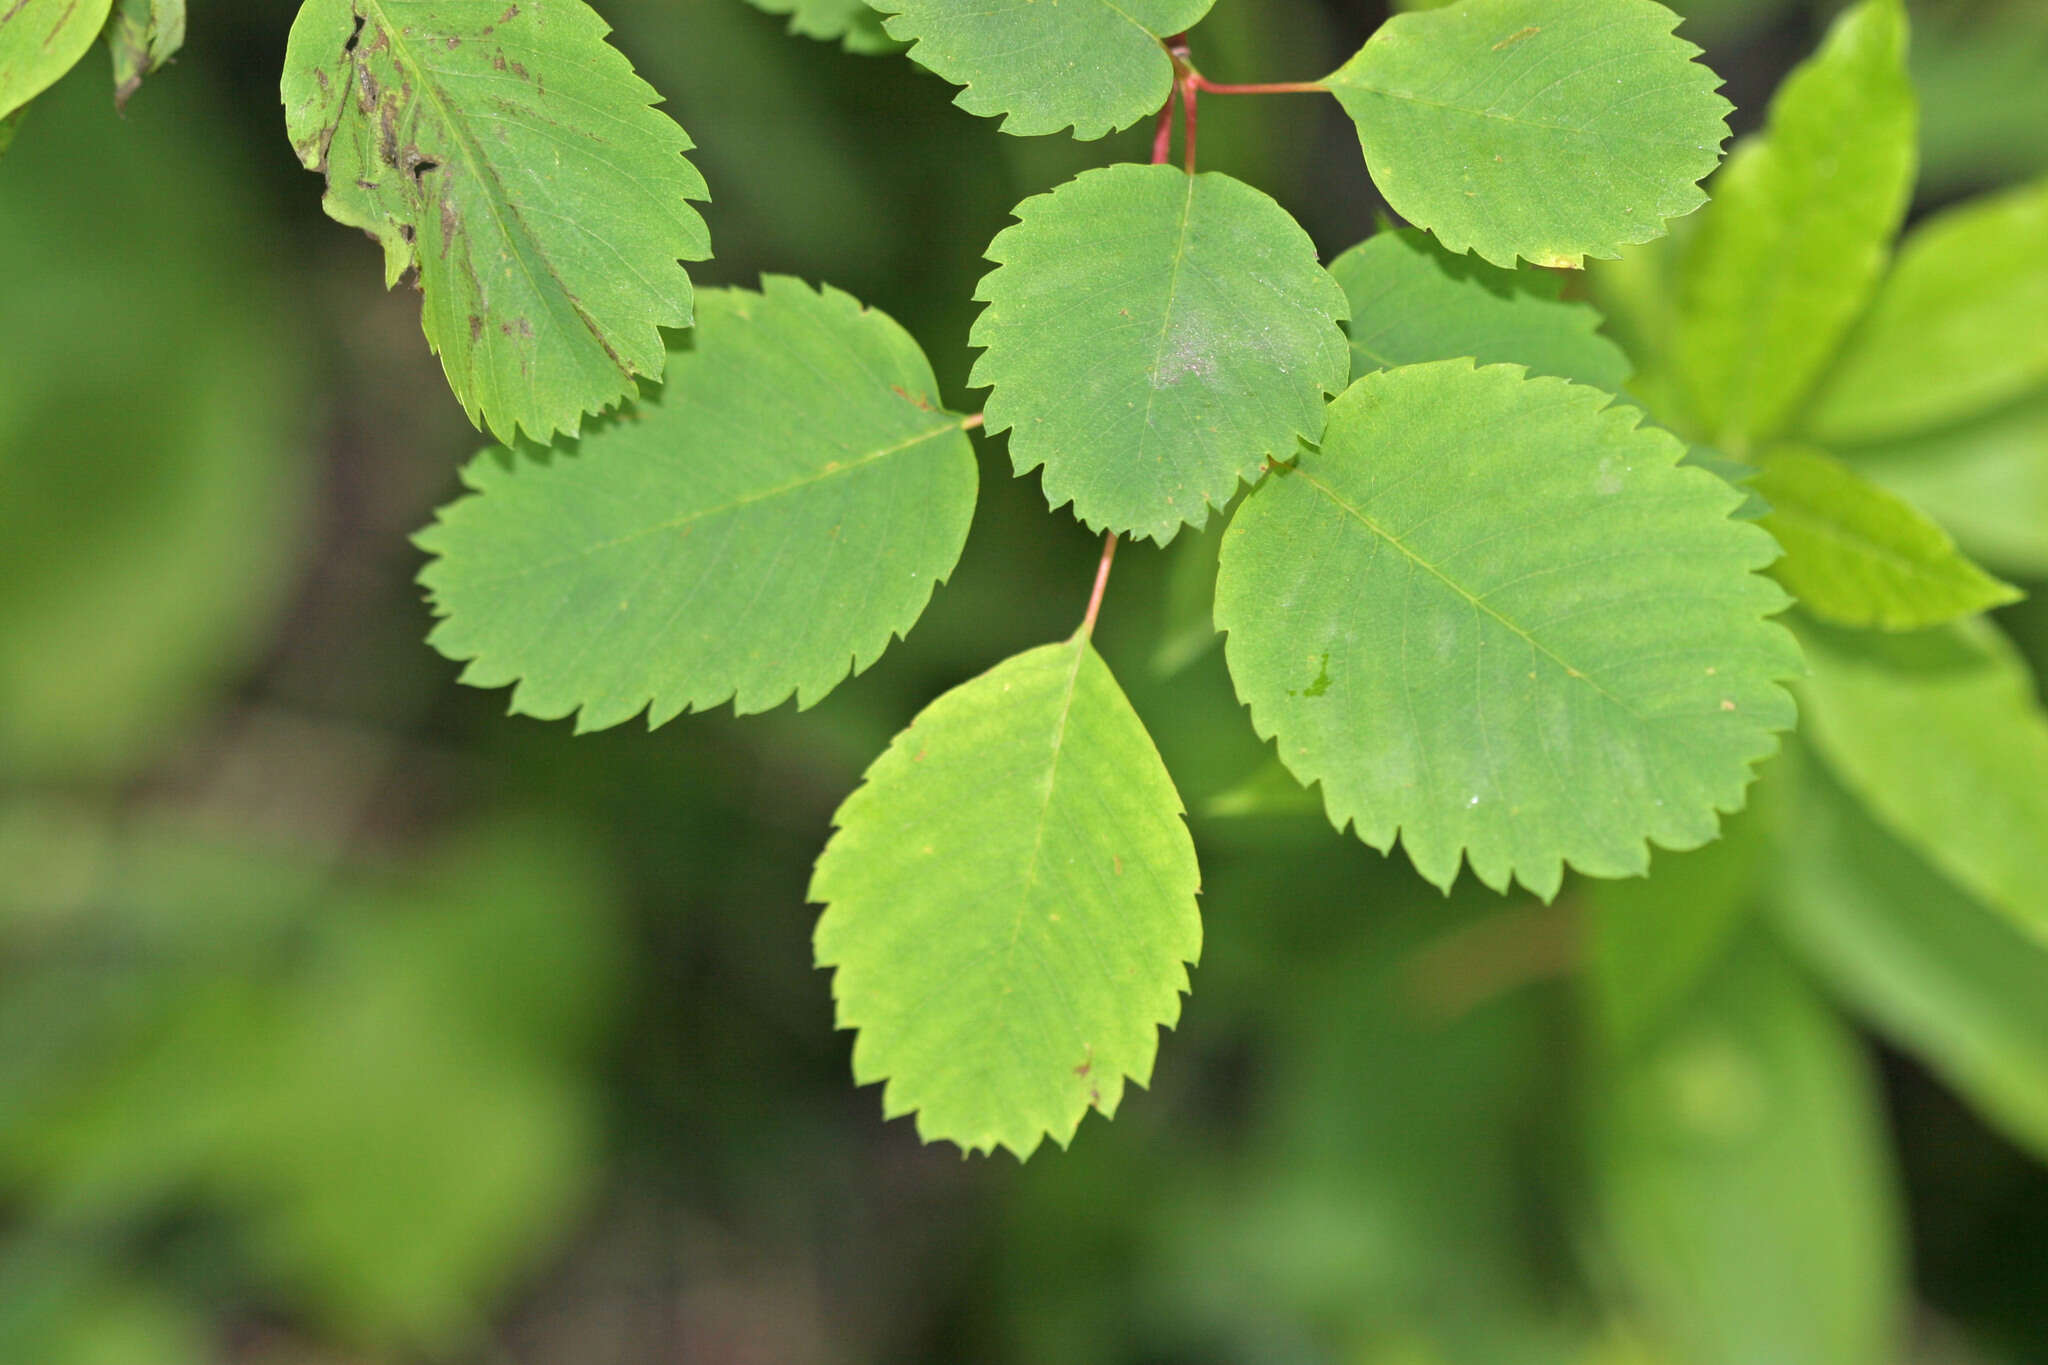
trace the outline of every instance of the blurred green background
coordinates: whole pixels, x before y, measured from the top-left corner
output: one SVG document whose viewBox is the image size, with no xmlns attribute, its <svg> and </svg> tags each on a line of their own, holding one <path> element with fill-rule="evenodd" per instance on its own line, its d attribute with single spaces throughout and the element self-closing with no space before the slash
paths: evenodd
<svg viewBox="0 0 2048 1365">
<path fill-rule="evenodd" d="M 833 809 L 892 733 L 937 692 L 1075 624 L 1097 544 L 986 446 L 978 521 L 961 566 L 910 640 L 809 714 L 707 715 L 576 739 L 465 688 L 429 649 L 410 542 L 478 445 L 419 335 L 417 298 L 380 292 L 377 248 L 329 221 L 285 140 L 276 92 L 290 5 L 194 0 L 190 46 L 117 117 L 99 52 L 30 111 L 0 169 L 0 1361 L 8 1365 L 407 1362 L 914 1362 L 1802 1365 L 1855 1359 L 1769 1330 L 1813 1308 L 1903 1316 L 1915 1362 L 2048 1362 L 2048 1175 L 1911 1062 L 1825 1023 L 1769 944 L 1730 1033 L 1702 1032 L 1639 1092 L 1597 1072 L 1573 975 L 1580 909 L 1436 892 L 1327 825 L 1313 802 L 1246 798 L 1263 758 L 1200 621 L 1204 539 L 1123 555 L 1097 640 L 1153 731 L 1196 819 L 1208 943 L 1181 1029 L 1164 1040 L 1154 1088 L 1025 1167 L 926 1148 L 851 1083 L 803 893 Z M 740 0 L 601 0 L 617 39 L 699 144 L 717 256 L 699 280 L 750 283 L 765 269 L 831 282 L 899 318 L 923 343 L 960 411 L 979 254 L 1018 200 L 1102 160 L 1142 158 L 1146 129 L 1094 144 L 1004 138 L 911 64 L 802 41 Z M 1915 63 L 1924 103 L 1923 210 L 2048 170 L 2048 5 L 1941 0 L 1916 9 Z M 1202 160 L 1275 194 L 1332 255 L 1370 231 L 1378 203 L 1334 101 L 1205 101 Z M 1196 60 L 1218 80 L 1302 79 L 1332 70 L 1384 16 L 1347 0 L 1223 0 L 1195 35 Z M 1802 0 L 1679 4 L 1748 128 L 1829 16 Z M 1661 1086 L 1713 1123 L 1790 1114 L 1756 1163 L 1663 1168 L 1642 1131 Z M 1623 1280 L 1733 1305 L 1756 1342 L 1677 1355 L 1639 1322 Z M 1592 1194 L 1602 1162 L 1666 1191 L 1667 1236 L 1617 1240 Z M 1749 1263 L 1739 1211 L 1764 1206 L 1813 1276 L 1772 1277 L 1787 1248 Z M 2039 669 L 2048 667 L 2048 615 L 2024 605 L 2005 619 Z"/>
</svg>

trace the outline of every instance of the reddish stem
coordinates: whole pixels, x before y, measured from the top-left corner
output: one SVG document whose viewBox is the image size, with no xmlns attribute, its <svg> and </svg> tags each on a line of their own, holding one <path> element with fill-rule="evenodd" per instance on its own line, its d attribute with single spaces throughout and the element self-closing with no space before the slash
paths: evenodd
<svg viewBox="0 0 2048 1365">
<path fill-rule="evenodd" d="M 963 419 L 960 425 L 963 431 L 969 431 L 979 429 L 985 424 L 985 413 L 975 413 Z"/>
<path fill-rule="evenodd" d="M 1191 175 L 1195 173 L 1196 167 L 1198 121 L 1197 114 L 1197 101 L 1200 88 L 1198 78 L 1190 71 L 1179 83 L 1184 118 L 1183 125 L 1183 158 L 1184 170 Z"/>
<path fill-rule="evenodd" d="M 1165 164 L 1170 158 L 1174 108 L 1179 89 L 1177 82 L 1160 113 L 1155 135 L 1152 158 L 1152 164 Z"/>
<path fill-rule="evenodd" d="M 1118 535 L 1113 532 L 1107 535 L 1104 548 L 1085 615 L 1078 632 L 1082 639 L 1090 639 L 1100 611 L 1118 542 Z"/>
<path fill-rule="evenodd" d="M 1327 87 L 1317 82 L 1292 82 L 1237 84 L 1213 82 L 1190 68 L 1188 75 L 1198 89 L 1213 94 L 1240 95 L 1318 93 L 1326 91 Z"/>
</svg>

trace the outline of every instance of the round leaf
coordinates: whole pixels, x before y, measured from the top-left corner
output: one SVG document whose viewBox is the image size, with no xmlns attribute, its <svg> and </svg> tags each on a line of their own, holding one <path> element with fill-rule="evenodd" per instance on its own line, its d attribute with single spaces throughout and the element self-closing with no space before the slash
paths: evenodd
<svg viewBox="0 0 2048 1365">
<path fill-rule="evenodd" d="M 1018 224 L 997 235 L 987 253 L 1000 266 L 982 281 L 977 297 L 988 304 L 972 332 L 972 344 L 986 349 L 970 382 L 994 388 L 986 406 L 989 431 L 1011 430 L 1010 452 L 1020 475 L 1041 465 L 1048 504 L 1073 503 L 1076 515 L 1091 526 L 1168 541 L 1184 523 L 1198 526 L 1270 457 L 1288 458 L 1298 441 L 1320 435 L 1326 395 L 1343 387 L 1350 362 L 1339 322 L 1349 312 L 1342 290 L 1318 262 L 1313 242 L 1285 210 L 1260 191 L 1222 174 L 1187 175 L 1173 167 L 1124 164 L 1092 170 L 1017 207 Z"/>
<path fill-rule="evenodd" d="M 857 1083 L 883 1082 L 886 1116 L 916 1112 L 919 1136 L 987 1152 L 1000 1145 L 1025 1159 L 1047 1134 L 1065 1146 L 1090 1107 L 1113 1117 L 1127 1078 L 1146 1085 L 1156 1056 L 1158 1027 L 1174 1024 L 1200 946 L 1199 871 L 1178 795 L 1149 735 L 1109 671 L 1085 639 L 1026 651 L 936 700 L 898 736 L 835 816 L 837 831 L 818 864 L 809 895 L 827 906 L 815 931 L 818 965 L 834 968 L 839 1027 L 859 1029 L 852 1060 Z"/>
<path fill-rule="evenodd" d="M 1382 25 L 1359 53 L 1326 81 L 1355 122 L 1373 179 L 1396 213 L 1433 232 L 1454 252 L 1470 250 L 1503 267 L 1520 256 L 1540 265 L 1579 266 L 1587 255 L 1612 259 L 1622 246 L 1661 236 L 1665 220 L 1691 212 L 1705 200 L 1696 183 L 1718 164 L 1729 104 L 1716 93 L 1719 78 L 1693 59 L 1700 49 L 1672 35 L 1678 16 L 1650 0 L 1468 0 L 1445 9 L 1399 15 Z"/>
<path fill-rule="evenodd" d="M 955 102 L 974 115 L 1003 117 L 1002 132 L 1023 136 L 1056 133 L 1071 125 L 1077 138 L 1090 140 L 1128 126 L 1165 105 L 1175 74 L 1162 40 L 1196 24 L 1215 0 L 900 0 L 876 0 L 876 7 L 893 15 L 884 25 L 890 37 L 913 44 L 909 56 L 944 79 L 964 87 Z"/>
<path fill-rule="evenodd" d="M 0 11 L 0 120 L 9 117 L 61 78 L 88 50 L 107 19 L 112 0 L 9 0 Z"/>
<path fill-rule="evenodd" d="M 1758 570 L 1777 554 L 1767 533 L 1728 518 L 1742 496 L 1710 472 L 1677 465 L 1685 448 L 1597 390 L 1453 360 L 1366 375 L 1334 403 L 1322 446 L 1248 497 L 1225 536 L 1215 609 L 1238 692 L 1297 779 L 1321 783 L 1331 820 L 1384 850 L 1399 836 L 1423 876 L 1448 888 L 1464 854 L 1483 883 L 1502 891 L 1513 876 L 1545 898 L 1558 891 L 1564 863 L 1601 877 L 1642 874 L 1648 840 L 1680 850 L 1715 838 L 1718 812 L 1740 808 L 1752 770 L 1795 716 L 1779 680 L 1800 669 L 1791 636 L 1764 618 L 1787 600 Z"/>
<path fill-rule="evenodd" d="M 830 288 L 816 293 L 794 279 L 768 277 L 762 294 L 736 290 L 705 293 L 692 349 L 677 354 L 664 392 L 545 465 L 490 450 L 464 471 L 473 493 L 444 509 L 418 543 L 438 556 L 420 576 L 443 620 L 430 641 L 449 657 L 470 661 L 463 681 L 487 687 L 516 683 L 511 709 L 545 719 L 580 710 L 580 731 L 618 724 L 647 706 L 651 725 L 731 698 L 738 713 L 767 710 L 792 694 L 807 707 L 908 630 L 959 557 L 973 513 L 977 468 L 960 420 L 934 406 L 936 383 L 916 343 L 887 317 Z"/>
</svg>

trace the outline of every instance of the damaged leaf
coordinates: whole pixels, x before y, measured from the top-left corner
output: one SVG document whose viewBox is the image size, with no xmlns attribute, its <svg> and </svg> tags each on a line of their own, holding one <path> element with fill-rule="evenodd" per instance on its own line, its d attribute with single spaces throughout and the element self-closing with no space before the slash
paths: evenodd
<svg viewBox="0 0 2048 1365">
<path fill-rule="evenodd" d="M 145 77 L 159 70 L 184 44 L 186 28 L 186 0 L 118 0 L 104 31 L 112 63 L 116 105 L 123 108 Z"/>
<path fill-rule="evenodd" d="M 707 198 L 702 178 L 683 155 L 694 145 L 680 127 L 652 107 L 658 96 L 605 40 L 607 25 L 579 0 L 306 0 L 291 33 L 282 90 L 291 140 L 304 165 L 327 176 L 326 209 L 337 221 L 363 229 L 384 245 L 388 285 L 417 270 L 426 335 L 471 419 L 508 443 L 519 431 L 544 442 L 635 392 L 636 377 L 659 378 L 667 351 L 659 328 L 688 326 L 693 292 L 681 262 L 709 257 L 708 232 L 689 201 Z"/>
</svg>

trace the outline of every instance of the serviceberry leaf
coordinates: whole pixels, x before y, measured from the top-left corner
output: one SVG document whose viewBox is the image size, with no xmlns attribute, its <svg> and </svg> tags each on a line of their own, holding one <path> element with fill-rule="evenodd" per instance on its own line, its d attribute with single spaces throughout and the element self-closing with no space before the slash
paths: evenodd
<svg viewBox="0 0 2048 1365">
<path fill-rule="evenodd" d="M 1174 1025 L 1202 939 L 1198 909 L 1199 869 L 1174 786 L 1142 722 L 1091 645 L 1080 637 L 1020 654 L 932 702 L 894 741 L 835 815 L 836 832 L 817 865 L 809 897 L 826 905 L 814 937 L 819 966 L 833 968 L 839 1027 L 857 1029 L 852 1068 L 858 1084 L 883 1081 L 886 1116 L 916 1112 L 919 1136 L 982 1152 L 1004 1147 L 1023 1160 L 1048 1136 L 1064 1147 L 1090 1107 L 1113 1117 L 1127 1080 L 1149 1084 L 1161 1027 Z"/>
<path fill-rule="evenodd" d="M 1975 417 L 2048 384 L 2048 230 L 2048 179 L 2002 194 L 1975 199 L 1931 217 L 1908 234 L 1869 311 L 1851 334 L 1839 361 L 1820 384 L 1803 427 L 1806 435 L 1828 447 L 1909 436 Z"/>
<path fill-rule="evenodd" d="M 5 121 L 67 73 L 83 56 L 100 33 L 108 17 L 112 0 L 9 0 L 0 11 L 0 121 Z M 0 151 L 9 135 L 0 133 Z"/>
<path fill-rule="evenodd" d="M 1837 19 L 1820 50 L 1786 79 L 1772 103 L 1766 132 L 1739 145 L 1713 182 L 1713 199 L 1685 250 L 1676 283 L 1680 302 L 1671 369 L 1682 381 L 1691 415 L 1707 437 L 1741 451 L 1780 432 L 1793 417 L 1875 290 L 1911 198 L 1916 160 L 1916 102 L 1906 68 L 1907 26 L 1902 0 L 1864 0 Z"/>
<path fill-rule="evenodd" d="M 693 145 L 680 127 L 652 107 L 659 97 L 607 41 L 605 21 L 579 0 L 306 0 L 292 28 L 282 88 L 290 137 L 303 164 L 327 176 L 326 210 L 338 221 L 365 230 L 384 247 L 387 285 L 417 270 L 425 334 L 471 420 L 508 444 L 520 432 L 545 444 L 558 432 L 576 435 L 583 417 L 634 395 L 636 377 L 659 378 L 667 354 L 660 328 L 688 326 L 692 316 L 692 284 L 679 261 L 706 259 L 711 247 L 703 221 L 687 201 L 707 197 L 703 179 L 683 156 Z"/>
<path fill-rule="evenodd" d="M 1817 450 L 1787 446 L 1765 452 L 1753 486 L 1771 507 L 1762 522 L 1786 551 L 1772 572 L 1811 614 L 1839 625 L 1912 631 L 1974 614 L 2020 599 L 2022 592 L 1984 572 L 1957 549 L 1949 534 L 1902 498 L 1862 478 L 1838 460 Z"/>
<path fill-rule="evenodd" d="M 105 31 L 112 64 L 117 106 L 124 106 L 146 76 L 160 70 L 183 45 L 186 31 L 186 0 L 117 0 Z"/>
<path fill-rule="evenodd" d="M 1394 16 L 1326 84 L 1354 120 L 1373 180 L 1396 213 L 1433 233 L 1453 252 L 1473 251 L 1497 265 L 1511 267 L 1518 256 L 1539 265 L 1579 267 L 1586 256 L 1614 258 L 1623 246 L 1659 237 L 1665 221 L 1691 212 L 1706 200 L 1696 184 L 1718 163 L 1729 108 L 1713 72 L 1693 60 L 1700 49 L 1674 36 L 1677 15 L 1650 0 L 1467 0 L 1444 8 Z"/>
<path fill-rule="evenodd" d="M 961 419 L 937 407 L 935 378 L 915 342 L 891 320 L 838 291 L 771 275 L 761 291 L 706 291 L 690 347 L 674 355 L 666 388 L 547 463 L 501 451 L 484 452 L 463 473 L 472 493 L 445 508 L 417 542 L 436 556 L 420 577 L 441 620 L 429 642 L 466 666 L 462 680 L 484 688 L 515 684 L 511 709 L 548 720 L 577 712 L 580 732 L 616 725 L 647 708 L 651 725 L 731 699 L 738 713 L 765 711 L 791 696 L 808 707 L 908 631 L 960 555 L 972 516 L 978 474 Z"/>
<path fill-rule="evenodd" d="M 1803 734 L 1833 774 L 1889 832 L 1964 891 L 2008 918 L 2020 931 L 2048 945 L 2048 780 L 2048 719 L 2025 661 L 1998 629 L 1981 618 L 1903 635 L 1874 635 L 1801 622 L 1799 632 L 1811 670 L 1801 687 Z"/>
<path fill-rule="evenodd" d="M 764 12 L 789 16 L 789 31 L 797 35 L 824 41 L 839 41 L 848 52 L 867 55 L 895 52 L 901 47 L 884 31 L 882 14 L 863 0 L 749 0 Z"/>
<path fill-rule="evenodd" d="M 1759 574 L 1778 549 L 1757 526 L 1729 519 L 1743 495 L 1707 470 L 1679 466 L 1683 445 L 1604 393 L 1513 368 L 1447 361 L 1367 374 L 1334 402 L 1322 444 L 1248 495 L 1225 537 L 1215 606 L 1231 673 L 1258 729 L 1302 783 L 1320 782 L 1331 821 L 1384 851 L 1399 837 L 1423 877 L 1448 889 L 1465 857 L 1482 883 L 1504 891 L 1513 877 L 1545 899 L 1558 892 L 1565 863 L 1594 876 L 1639 876 L 1648 866 L 1647 840 L 1671 849 L 1696 848 L 1717 836 L 1719 813 L 1740 809 L 1752 771 L 1795 717 L 1781 681 L 1801 671 L 1792 636 L 1766 618 L 1787 604 L 1781 589 Z"/>
<path fill-rule="evenodd" d="M 1132 124 L 1165 104 L 1173 86 L 1173 66 L 1162 40 L 1194 26 L 1208 11 L 1215 0 L 873 0 L 889 16 L 884 27 L 892 38 L 912 44 L 910 57 L 949 82 L 964 87 L 954 101 L 973 115 L 1002 118 L 1001 131 L 1020 136 L 1052 134 L 1072 126 L 1074 137 L 1088 141 Z"/>
<path fill-rule="evenodd" d="M 1122 164 L 1088 171 L 1051 192 L 1026 199 L 986 253 L 999 267 L 984 278 L 975 296 L 987 305 L 972 330 L 971 344 L 984 349 L 969 382 L 994 389 L 985 405 L 989 432 L 1009 431 L 1012 462 L 1020 475 L 1042 465 L 1046 501 L 1055 508 L 1069 502 L 1087 525 L 1166 542 L 1186 523 L 1198 527 L 1270 458 L 1290 458 L 1297 441 L 1320 436 L 1327 395 L 1343 388 L 1351 361 L 1339 323 L 1349 311 L 1342 289 L 1319 263 L 1313 242 L 1289 214 L 1265 194 L 1224 174 L 1188 175 L 1175 167 Z"/>
<path fill-rule="evenodd" d="M 1563 378 L 1618 394 L 1631 376 L 1631 364 L 1621 348 L 1599 332 L 1602 317 L 1590 305 L 1562 300 L 1563 276 L 1527 265 L 1505 271 L 1468 254 L 1453 254 L 1419 229 L 1382 231 L 1339 256 L 1329 268 L 1349 299 L 1353 379 L 1371 371 L 1436 360 L 1472 358 L 1480 364 L 1519 363 L 1533 375 Z"/>
</svg>

